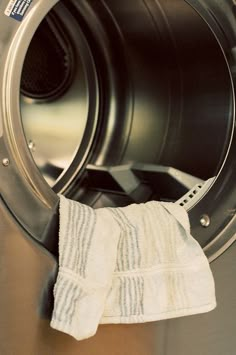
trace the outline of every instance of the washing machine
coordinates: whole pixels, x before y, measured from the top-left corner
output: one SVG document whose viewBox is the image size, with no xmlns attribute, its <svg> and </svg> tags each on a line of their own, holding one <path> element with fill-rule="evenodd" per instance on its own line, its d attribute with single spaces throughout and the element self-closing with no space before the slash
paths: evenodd
<svg viewBox="0 0 236 355">
<path fill-rule="evenodd" d="M 236 280 L 236 181 L 235 91 L 236 69 L 236 2 L 232 0 L 46 0 L 0 0 L 0 260 L 0 355 L 11 355 L 231 355 L 236 354 Z M 180 203 L 189 213 L 192 234 L 201 245 L 210 262 L 216 285 L 217 308 L 211 313 L 142 324 L 99 326 L 97 334 L 88 340 L 78 342 L 71 337 L 49 328 L 53 305 L 53 290 L 58 268 L 58 207 L 59 193 L 95 208 L 123 206 L 154 200 Z"/>
</svg>

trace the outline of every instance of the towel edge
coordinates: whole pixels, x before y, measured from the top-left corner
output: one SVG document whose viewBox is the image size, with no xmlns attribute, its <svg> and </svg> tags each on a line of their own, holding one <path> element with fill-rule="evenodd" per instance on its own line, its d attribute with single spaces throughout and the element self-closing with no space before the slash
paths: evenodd
<svg viewBox="0 0 236 355">
<path fill-rule="evenodd" d="M 217 307 L 217 303 L 218 302 L 214 301 L 213 302 L 195 307 L 183 308 L 168 311 L 157 313 L 140 315 L 124 316 L 103 316 L 100 321 L 100 324 L 127 324 L 142 323 L 156 321 L 181 317 L 186 316 L 195 315 L 203 313 L 207 313 L 213 310 Z"/>
</svg>

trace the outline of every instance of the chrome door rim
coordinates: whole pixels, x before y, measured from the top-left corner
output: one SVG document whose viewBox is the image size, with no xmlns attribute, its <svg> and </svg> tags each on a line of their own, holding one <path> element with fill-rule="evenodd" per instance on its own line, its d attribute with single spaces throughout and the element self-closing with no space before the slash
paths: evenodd
<svg viewBox="0 0 236 355">
<path fill-rule="evenodd" d="M 19 106 L 19 96 L 14 93 L 19 90 L 21 70 L 26 52 L 30 41 L 38 25 L 48 12 L 58 1 L 47 1 L 47 5 L 39 0 L 35 0 L 21 24 L 10 19 L 8 28 L 4 29 L 4 33 L 8 33 L 8 39 L 7 43 L 2 39 L 3 46 L 2 55 L 2 65 L 0 71 L 0 91 L 2 96 L 1 115 L 2 124 L 1 145 L 1 153 L 2 163 L 0 171 L 2 180 L 1 195 L 7 206 L 24 229 L 38 241 L 43 243 L 41 236 L 51 216 L 53 210 L 58 202 L 58 197 L 45 182 L 35 165 L 27 148 L 21 123 Z M 235 168 L 232 147 L 232 143 L 235 139 L 235 134 L 232 129 L 232 136 L 227 155 L 215 181 L 210 188 L 198 202 L 189 212 L 194 231 L 194 237 L 201 230 L 202 240 L 207 234 L 212 233 L 213 237 L 204 248 L 211 261 L 218 256 L 236 240 L 235 227 L 236 220 L 234 200 L 227 196 L 233 193 L 229 190 L 227 195 L 224 190 L 226 181 L 232 183 Z M 212 220 L 211 226 L 203 231 L 199 221 L 203 215 L 210 215 Z M 212 200 L 222 206 L 217 213 L 213 213 Z M 1 8 L 5 7 L 8 1 L 2 1 Z M 232 80 L 232 92 L 234 92 Z M 235 114 L 235 106 L 232 113 Z M 40 220 L 36 219 L 40 214 Z M 221 217 L 221 223 L 217 220 Z M 220 228 L 223 224 L 224 228 Z"/>
</svg>

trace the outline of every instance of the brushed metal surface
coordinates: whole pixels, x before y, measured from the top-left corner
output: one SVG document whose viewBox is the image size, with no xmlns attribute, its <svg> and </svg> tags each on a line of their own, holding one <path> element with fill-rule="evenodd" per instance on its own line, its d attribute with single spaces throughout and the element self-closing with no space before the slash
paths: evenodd
<svg viewBox="0 0 236 355">
<path fill-rule="evenodd" d="M 235 279 L 236 267 L 235 262 L 236 244 L 230 245 L 236 238 L 235 221 L 235 207 L 236 139 L 233 135 L 234 115 L 234 94 L 232 76 L 234 63 L 231 54 L 235 39 L 233 31 L 226 32 L 228 43 L 211 16 L 211 26 L 216 26 L 221 43 L 217 39 L 204 20 L 183 0 L 159 0 L 105 1 L 73 0 L 65 2 L 77 15 L 93 56 L 96 60 L 96 70 L 100 72 L 100 86 L 102 101 L 98 143 L 93 151 L 92 163 L 114 164 L 140 160 L 146 163 L 173 163 L 187 171 L 208 175 L 216 171 L 220 173 L 212 188 L 190 213 L 194 235 L 204 245 L 214 250 L 209 255 L 218 255 L 228 247 L 227 251 L 211 264 L 215 279 L 218 304 L 217 309 L 209 314 L 138 325 L 100 326 L 96 336 L 83 342 L 77 342 L 67 335 L 52 330 L 49 325 L 53 302 L 52 290 L 57 270 L 57 258 L 45 249 L 52 250 L 49 243 L 56 244 L 55 233 L 50 227 L 58 201 L 56 195 L 44 180 L 41 173 L 36 166 L 28 149 L 21 120 L 19 91 L 21 70 L 26 50 L 36 28 L 47 12 L 57 1 L 34 0 L 24 21 L 19 23 L 2 15 L 9 0 L 2 0 L 0 4 L 0 92 L 1 96 L 0 115 L 0 161 L 8 158 L 8 164 L 0 165 L 0 355 L 94 355 L 190 355 L 235 355 L 236 344 L 234 332 L 236 324 Z M 212 220 L 209 228 L 203 229 L 199 222 L 204 213 Z M 101 192 L 96 202 L 103 206 L 111 201 Z M 210 16 L 204 0 L 194 1 L 188 3 L 204 4 L 205 13 Z M 220 7 L 221 1 L 211 0 L 212 9 Z M 75 180 L 73 193 L 76 199 L 78 186 Z M 85 191 L 85 195 L 94 200 L 91 191 Z M 232 4 L 227 0 L 227 11 L 231 11 Z M 221 164 L 227 152 L 228 158 L 222 168 Z M 89 108 L 98 108 L 95 100 Z M 116 205 L 120 198 L 116 196 Z M 75 165 L 75 176 L 78 171 Z"/>
<path fill-rule="evenodd" d="M 234 94 L 231 73 L 222 48 L 206 22 L 184 0 L 168 1 L 139 0 L 128 4 L 124 1 L 117 3 L 113 0 L 94 2 L 72 0 L 68 2 L 59 2 L 56 7 L 58 11 L 71 21 L 71 31 L 78 46 L 81 63 L 91 63 L 83 73 L 88 77 L 96 68 L 92 81 L 81 78 L 83 83 L 95 87 L 84 102 L 92 117 L 90 128 L 86 122 L 87 112 L 82 118 L 82 129 L 86 134 L 78 134 L 78 147 L 67 145 L 68 137 L 61 144 L 58 139 L 64 136 L 63 125 L 51 124 L 46 113 L 41 106 L 42 121 L 40 130 L 36 124 L 34 134 L 44 145 L 35 160 L 40 166 L 38 158 L 43 159 L 43 165 L 54 157 L 63 160 L 62 148 L 68 146 L 69 152 L 65 148 L 66 164 L 70 166 L 63 171 L 56 184 L 56 192 L 64 192 L 74 199 L 80 191 L 80 179 L 87 163 L 112 165 L 136 162 L 169 165 L 202 178 L 209 177 L 223 171 L 225 176 L 219 176 L 218 183 L 214 184 L 223 193 L 211 192 L 220 200 L 227 194 L 221 188 L 222 180 L 234 178 L 221 169 L 231 146 L 234 129 Z M 2 159 L 8 158 L 10 163 L 7 169 L 0 166 L 0 175 L 2 179 L 1 193 L 8 206 L 23 226 L 35 239 L 40 240 L 50 220 L 58 198 L 42 177 L 43 169 L 39 170 L 32 158 L 25 135 L 29 138 L 29 126 L 23 116 L 23 127 L 20 112 L 20 100 L 19 95 L 21 71 L 28 46 L 39 23 L 56 1 L 44 2 L 39 0 L 33 2 L 24 20 L 20 23 L 3 15 L 4 30 L 0 32 L 0 39 L 3 49 L 0 69 L 1 115 L 0 120 L 3 125 L 3 133 L 1 142 Z M 219 225 L 212 199 L 203 202 L 204 206 L 199 203 L 190 213 L 190 218 L 194 214 L 194 235 L 205 245 L 217 237 L 218 230 L 225 222 Z M 199 221 L 205 213 L 214 221 L 208 229 L 208 234 L 199 227 Z M 235 208 L 231 193 L 227 198 L 228 205 L 223 215 L 227 223 L 233 217 L 226 212 Z M 71 101 L 71 110 L 76 111 L 78 97 L 75 92 Z M 230 152 L 229 164 L 235 166 L 234 145 Z M 71 116 L 70 127 L 70 136 L 74 137 L 74 120 Z M 60 107 L 60 99 L 53 107 L 53 116 Z M 40 109 L 35 104 L 35 117 Z M 83 89 L 83 97 L 87 93 L 88 89 Z M 189 26 L 192 31 L 186 31 L 185 26 Z M 43 134 L 42 127 L 47 130 L 47 134 Z M 3 9 L 7 2 L 0 3 Z M 52 144 L 49 151 L 48 140 Z M 55 125 L 60 133 L 56 134 Z M 230 182 L 230 193 L 233 188 Z"/>
</svg>

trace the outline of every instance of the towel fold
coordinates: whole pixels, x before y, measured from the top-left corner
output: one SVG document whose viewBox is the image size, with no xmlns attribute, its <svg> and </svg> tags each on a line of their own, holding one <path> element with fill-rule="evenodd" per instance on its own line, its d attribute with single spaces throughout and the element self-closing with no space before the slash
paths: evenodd
<svg viewBox="0 0 236 355">
<path fill-rule="evenodd" d="M 177 204 L 152 201 L 144 204 L 134 204 L 121 208 L 105 208 L 95 209 L 60 196 L 59 266 L 59 270 L 54 290 L 54 307 L 51 323 L 53 328 L 71 335 L 79 341 L 95 334 L 99 323 L 136 323 L 152 321 L 207 312 L 215 308 L 216 304 L 214 282 L 208 261 L 197 241 L 191 236 L 188 215 L 184 208 Z"/>
</svg>

